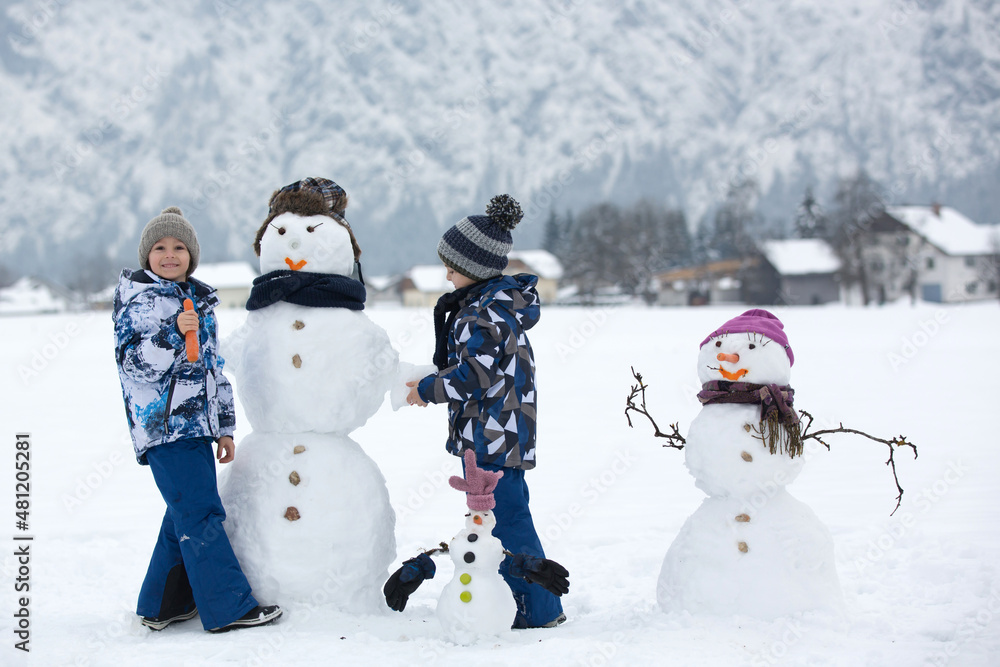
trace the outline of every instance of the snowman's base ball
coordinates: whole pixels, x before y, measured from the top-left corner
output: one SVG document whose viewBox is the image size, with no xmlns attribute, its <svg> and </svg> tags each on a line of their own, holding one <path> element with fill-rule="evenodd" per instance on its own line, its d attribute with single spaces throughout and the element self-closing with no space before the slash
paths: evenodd
<svg viewBox="0 0 1000 667">
<path fill-rule="evenodd" d="M 720 615 L 742 614 L 766 620 L 807 610 L 843 611 L 842 594 L 835 566 L 833 542 L 829 532 L 810 508 L 781 489 L 764 503 L 755 505 L 752 501 L 733 497 L 708 497 L 685 523 L 666 554 L 658 581 L 657 598 L 663 610 Z"/>
<path fill-rule="evenodd" d="M 254 432 L 239 442 L 236 458 L 220 478 L 220 490 L 227 516 L 224 526 L 255 596 L 264 603 L 304 602 L 329 605 L 347 612 L 380 613 L 386 608 L 380 591 L 396 553 L 394 534 L 395 517 L 381 471 L 356 442 L 347 436 L 314 433 L 276 434 Z M 290 482 L 291 471 L 297 472 L 299 484 Z"/>
</svg>

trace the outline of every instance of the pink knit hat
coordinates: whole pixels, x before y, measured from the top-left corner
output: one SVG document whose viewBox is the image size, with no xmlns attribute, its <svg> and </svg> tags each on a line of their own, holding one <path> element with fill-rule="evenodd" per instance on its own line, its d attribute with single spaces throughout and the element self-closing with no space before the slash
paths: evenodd
<svg viewBox="0 0 1000 667">
<path fill-rule="evenodd" d="M 481 469 L 477 466 L 475 451 L 471 448 L 464 451 L 465 477 L 451 476 L 448 483 L 454 488 L 467 493 L 467 506 L 474 511 L 487 511 L 496 507 L 493 492 L 497 485 L 499 480 L 503 475 L 502 471 L 494 472 Z"/>
<path fill-rule="evenodd" d="M 722 334 L 745 333 L 756 333 L 766 336 L 783 347 L 790 361 L 790 365 L 794 365 L 794 356 L 780 320 L 770 312 L 762 309 L 751 309 L 730 320 L 713 332 L 700 344 L 699 348 L 704 346 L 709 340 Z"/>
</svg>

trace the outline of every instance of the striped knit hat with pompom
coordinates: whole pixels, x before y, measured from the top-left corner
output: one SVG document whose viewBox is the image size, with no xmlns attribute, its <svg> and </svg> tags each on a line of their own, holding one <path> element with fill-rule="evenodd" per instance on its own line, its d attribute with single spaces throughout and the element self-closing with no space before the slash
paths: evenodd
<svg viewBox="0 0 1000 667">
<path fill-rule="evenodd" d="M 486 210 L 486 215 L 475 215 L 464 218 L 446 231 L 438 245 L 438 255 L 445 265 L 474 280 L 479 281 L 501 275 L 508 263 L 507 256 L 513 246 L 511 231 L 523 217 L 520 205 L 510 195 L 504 194 L 492 198 Z"/>
</svg>

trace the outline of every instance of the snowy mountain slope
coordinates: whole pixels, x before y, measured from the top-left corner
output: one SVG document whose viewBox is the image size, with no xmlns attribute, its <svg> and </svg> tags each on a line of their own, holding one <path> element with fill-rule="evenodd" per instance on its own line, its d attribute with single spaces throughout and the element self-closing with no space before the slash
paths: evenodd
<svg viewBox="0 0 1000 667">
<path fill-rule="evenodd" d="M 764 214 L 787 217 L 808 182 L 823 188 L 862 165 L 888 188 L 889 203 L 944 201 L 978 221 L 995 222 L 1000 149 L 1000 8 L 986 0 L 952 0 L 901 4 L 855 0 L 819 7 L 803 0 L 591 3 L 517 0 L 502 7 L 448 1 L 366 3 L 268 3 L 234 0 L 117 4 L 104 1 L 81 3 L 18 2 L 0 13 L 0 85 L 5 121 L 0 133 L 1 264 L 17 272 L 38 272 L 41 264 L 65 279 L 96 254 L 114 264 L 131 263 L 140 227 L 166 204 L 180 204 L 199 229 L 206 261 L 245 256 L 271 190 L 307 175 L 327 175 L 345 186 L 369 270 L 389 270 L 432 259 L 437 233 L 462 215 L 479 211 L 498 190 L 515 193 L 529 215 L 515 239 L 522 248 L 534 245 L 550 208 L 574 210 L 601 199 L 630 202 L 643 195 L 684 208 L 692 221 L 713 208 L 731 184 L 753 176 L 761 183 Z"/>
</svg>

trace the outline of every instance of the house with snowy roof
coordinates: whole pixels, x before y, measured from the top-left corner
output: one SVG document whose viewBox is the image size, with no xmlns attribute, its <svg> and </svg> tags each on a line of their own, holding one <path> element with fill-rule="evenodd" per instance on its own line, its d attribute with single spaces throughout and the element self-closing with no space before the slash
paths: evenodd
<svg viewBox="0 0 1000 667">
<path fill-rule="evenodd" d="M 410 268 L 402 277 L 398 284 L 398 290 L 404 307 L 433 308 L 440 296 L 453 290 L 453 286 L 446 280 L 447 270 L 442 264 L 433 264 L 431 265 L 416 265 Z"/>
<path fill-rule="evenodd" d="M 244 308 L 251 291 L 253 280 L 258 277 L 258 273 L 249 262 L 239 261 L 204 264 L 198 264 L 194 277 L 215 288 L 220 301 L 220 308 Z"/>
<path fill-rule="evenodd" d="M 551 253 L 542 249 L 511 251 L 508 255 L 508 266 L 503 272 L 508 275 L 515 275 L 521 273 L 528 273 L 538 276 L 536 290 L 543 305 L 554 303 L 558 297 L 559 283 L 563 275 L 563 268 L 560 261 Z"/>
<path fill-rule="evenodd" d="M 736 304 L 744 303 L 744 280 L 757 266 L 759 259 L 754 257 L 718 260 L 695 266 L 676 268 L 656 275 L 656 280 L 658 285 L 657 304 L 669 306 Z"/>
<path fill-rule="evenodd" d="M 976 224 L 955 209 L 937 204 L 926 206 L 895 206 L 887 208 L 886 215 L 909 230 L 915 238 L 910 251 L 914 262 L 918 292 L 923 300 L 933 302 L 957 302 L 998 298 L 998 283 L 1000 279 L 1000 226 Z"/>
<path fill-rule="evenodd" d="M 747 295 L 750 302 L 766 305 L 772 304 L 795 305 L 816 305 L 840 301 L 840 276 L 841 262 L 829 244 L 820 239 L 785 239 L 764 241 L 760 245 L 762 260 L 758 265 L 755 279 L 756 293 Z"/>
</svg>

